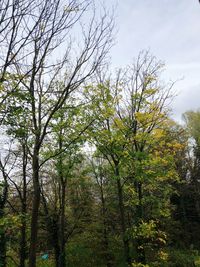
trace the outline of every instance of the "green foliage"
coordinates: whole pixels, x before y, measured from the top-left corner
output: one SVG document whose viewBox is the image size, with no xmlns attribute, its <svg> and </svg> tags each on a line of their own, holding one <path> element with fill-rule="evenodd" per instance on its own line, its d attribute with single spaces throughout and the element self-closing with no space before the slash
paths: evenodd
<svg viewBox="0 0 200 267">
<path fill-rule="evenodd" d="M 150 267 L 148 264 L 136 263 L 132 263 L 132 267 Z"/>
<path fill-rule="evenodd" d="M 37 265 L 35 266 L 40 267 L 54 267 L 55 265 L 54 259 L 53 258 L 51 259 L 44 260 L 40 258 L 42 257 L 38 257 L 37 260 Z"/>
<path fill-rule="evenodd" d="M 198 258 L 198 256 L 197 251 L 182 250 L 178 250 L 174 249 L 175 250 L 171 250 L 167 253 L 169 254 L 168 261 L 166 266 L 175 267 L 185 267 L 196 266 L 195 263 L 196 260 L 194 259 Z"/>
<path fill-rule="evenodd" d="M 191 136 L 195 141 L 198 146 L 200 145 L 200 115 L 200 111 L 189 111 L 185 113 L 184 112 L 184 116 L 183 114 L 186 123 L 187 129 L 189 132 Z"/>
<path fill-rule="evenodd" d="M 140 57 L 136 65 L 118 73 L 114 79 L 110 77 L 101 83 L 86 85 L 82 96 L 74 94 L 67 98 L 61 109 L 56 110 L 47 126 L 43 143 L 39 154 L 41 191 L 42 195 L 39 217 L 40 222 L 37 263 L 38 267 L 55 267 L 54 245 L 61 247 L 61 239 L 65 236 L 66 262 L 69 267 L 97 267 L 113 266 L 126 267 L 124 248 L 125 241 L 129 241 L 130 256 L 133 267 L 180 267 L 199 266 L 200 258 L 197 251 L 188 248 L 190 244 L 198 233 L 200 213 L 197 209 L 199 202 L 199 155 L 200 117 L 199 112 L 186 112 L 187 131 L 195 141 L 195 153 L 190 153 L 186 132 L 179 126 L 168 118 L 168 110 L 163 103 L 168 97 L 159 82 L 158 77 L 162 64 L 151 65 L 155 60 L 148 58 L 140 62 Z M 27 182 L 32 175 L 28 168 L 32 163 L 33 141 L 35 135 L 41 135 L 46 119 L 51 112 L 51 108 L 57 102 L 55 97 L 40 96 L 45 109 L 40 111 L 43 119 L 34 130 L 31 114 L 31 98 L 29 92 L 18 86 L 16 81 L 21 78 L 6 74 L 6 81 L 10 80 L 10 86 L 17 87 L 2 107 L 5 112 L 4 124 L 8 134 L 18 142 L 27 146 Z M 27 248 L 29 246 L 30 228 L 29 216 L 22 217 L 18 201 L 22 195 L 22 171 L 23 163 L 22 154 L 18 147 L 14 152 L 19 158 L 11 173 L 12 194 L 8 195 L 9 200 L 16 210 L 10 215 L 4 215 L 0 220 L 0 234 L 9 238 L 9 248 L 7 252 L 14 255 L 12 259 L 17 259 L 19 252 L 20 231 L 22 222 L 26 223 Z M 30 213 L 30 203 L 32 199 L 32 179 L 25 191 L 27 195 L 27 213 Z M 59 93 L 65 86 L 64 81 L 54 81 L 51 86 Z M 46 260 L 41 259 L 41 253 L 46 250 L 51 251 L 50 259 Z M 1 84 L 1 97 L 7 96 Z M 187 243 L 183 237 L 185 228 L 187 232 Z M 186 151 L 192 155 L 192 159 L 186 156 Z M 12 267 L 13 261 L 9 259 L 8 264 Z M 193 218 L 195 218 L 195 225 L 191 227 Z M 194 248 L 198 248 L 199 241 L 195 243 Z M 6 210 L 11 209 L 6 202 Z M 4 185 L 0 183 L 1 191 Z M 137 72 L 138 64 L 141 64 Z M 36 118 L 40 114 L 36 112 Z M 184 182 L 180 183 L 180 177 Z M 61 228 L 62 218 L 64 222 Z"/>
<path fill-rule="evenodd" d="M 8 215 L 1 218 L 0 219 L 0 234 L 1 232 L 2 231 L 6 231 L 8 235 L 11 235 L 12 232 L 13 234 L 15 230 L 16 231 L 20 228 L 21 224 L 21 216 L 19 215 Z"/>
</svg>

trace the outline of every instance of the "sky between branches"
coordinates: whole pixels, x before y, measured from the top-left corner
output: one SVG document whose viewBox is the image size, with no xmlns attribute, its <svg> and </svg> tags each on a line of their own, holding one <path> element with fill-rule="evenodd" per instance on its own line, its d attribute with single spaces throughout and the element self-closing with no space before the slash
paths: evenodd
<svg viewBox="0 0 200 267">
<path fill-rule="evenodd" d="M 174 89 L 178 94 L 173 103 L 173 117 L 177 120 L 181 121 L 181 114 L 189 109 L 195 109 L 200 108 L 200 5 L 198 0 L 108 0 L 104 3 L 109 7 L 114 6 L 116 14 L 116 23 L 118 30 L 116 40 L 116 44 L 111 51 L 112 59 L 112 63 L 114 67 L 123 66 L 130 63 L 133 58 L 137 56 L 138 52 L 143 49 L 147 49 L 159 59 L 163 60 L 166 64 L 166 70 L 164 75 L 164 79 L 169 80 L 179 80 L 175 85 Z"/>
</svg>

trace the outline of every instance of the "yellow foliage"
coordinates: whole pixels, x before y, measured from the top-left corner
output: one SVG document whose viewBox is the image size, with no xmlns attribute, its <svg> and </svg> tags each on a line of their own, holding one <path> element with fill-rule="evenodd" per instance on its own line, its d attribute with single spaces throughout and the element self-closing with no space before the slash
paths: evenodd
<svg viewBox="0 0 200 267">
<path fill-rule="evenodd" d="M 159 259 L 163 261 L 168 261 L 169 257 L 168 253 L 164 251 L 160 250 L 158 254 Z"/>
</svg>

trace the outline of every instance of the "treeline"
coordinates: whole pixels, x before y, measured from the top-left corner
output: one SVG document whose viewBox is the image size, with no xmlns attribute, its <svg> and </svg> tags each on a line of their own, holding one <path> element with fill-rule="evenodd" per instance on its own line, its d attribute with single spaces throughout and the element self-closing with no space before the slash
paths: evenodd
<svg viewBox="0 0 200 267">
<path fill-rule="evenodd" d="M 160 77 L 164 65 L 148 52 L 141 52 L 131 65 L 111 72 L 107 60 L 107 55 L 113 43 L 113 18 L 104 8 L 100 15 L 96 14 L 96 7 L 89 1 L 79 2 L 75 0 L 65 3 L 59 0 L 49 1 L 20 0 L 0 2 L 0 66 L 0 114 L 2 150 L 0 160 L 0 267 L 11 266 L 29 267 L 42 266 L 70 267 L 171 266 L 198 266 L 200 203 L 199 193 L 200 127 L 200 111 L 184 113 L 185 126 L 180 126 L 170 118 L 170 106 L 173 96 L 173 84 L 164 84 Z"/>
</svg>

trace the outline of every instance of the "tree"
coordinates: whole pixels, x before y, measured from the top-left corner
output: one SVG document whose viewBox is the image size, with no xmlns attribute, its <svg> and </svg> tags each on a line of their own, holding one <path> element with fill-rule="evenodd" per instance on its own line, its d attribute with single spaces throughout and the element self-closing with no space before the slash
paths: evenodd
<svg viewBox="0 0 200 267">
<path fill-rule="evenodd" d="M 179 136 L 180 141 L 184 145 L 181 153 L 177 155 L 176 162 L 178 172 L 181 179 L 181 184 L 177 184 L 176 187 L 178 192 L 178 196 L 173 196 L 173 202 L 176 206 L 176 209 L 174 213 L 174 217 L 177 223 L 177 227 L 179 235 L 175 234 L 175 242 L 179 244 L 180 247 L 191 247 L 191 243 L 194 248 L 198 248 L 199 244 L 199 240 L 195 239 L 198 232 L 200 216 L 199 179 L 199 117 L 199 110 L 195 111 L 189 111 L 183 114 L 185 124 L 182 128 L 182 132 Z"/>
<path fill-rule="evenodd" d="M 129 67 L 124 70 L 119 70 L 115 79 L 109 78 L 102 80 L 92 91 L 90 87 L 86 88 L 86 92 L 90 97 L 90 99 L 94 99 L 93 93 L 95 92 L 96 97 L 91 108 L 98 119 L 96 123 L 92 125 L 90 135 L 97 149 L 110 164 L 117 183 L 122 237 L 124 244 L 124 252 L 127 264 L 131 265 L 130 248 L 130 242 L 131 238 L 128 235 L 128 213 L 125 207 L 125 189 L 126 185 L 131 186 L 138 198 L 135 212 L 129 215 L 134 218 L 134 222 L 139 228 L 145 217 L 143 213 L 143 206 L 144 198 L 143 191 L 151 177 L 146 174 L 145 167 L 143 172 L 142 164 L 149 158 L 155 145 L 153 140 L 156 139 L 156 132 L 162 132 L 163 122 L 167 120 L 167 105 L 168 101 L 171 97 L 170 91 L 173 84 L 168 88 L 162 86 L 159 82 L 159 75 L 163 65 L 148 53 L 142 52 L 132 66 Z M 139 235 L 136 239 L 137 243 L 136 247 L 138 256 L 138 262 L 145 264 L 145 253 L 142 246 L 143 241 Z M 143 180 L 141 170 L 148 181 Z"/>
<path fill-rule="evenodd" d="M 145 215 L 143 209 L 143 186 L 145 187 L 145 180 L 143 185 L 143 182 L 141 171 L 142 171 L 142 161 L 149 156 L 151 145 L 153 139 L 152 134 L 157 128 L 161 127 L 162 122 L 166 119 L 167 108 L 166 108 L 168 100 L 171 98 L 170 91 L 173 84 L 168 88 L 161 85 L 159 80 L 159 76 L 163 66 L 163 64 L 158 61 L 147 52 L 141 52 L 135 62 L 124 72 L 118 72 L 117 84 L 124 87 L 123 91 L 126 96 L 124 98 L 121 94 L 121 100 L 118 101 L 117 108 L 117 120 L 124 135 L 128 140 L 126 148 L 129 160 L 130 160 L 129 173 L 130 181 L 131 179 L 136 194 L 138 198 L 136 214 L 131 215 L 136 217 L 136 224 L 138 228 L 142 222 Z M 138 256 L 138 262 L 146 264 L 145 253 L 143 246 L 143 240 L 139 237 L 135 239 L 137 243 L 136 248 Z"/>
<path fill-rule="evenodd" d="M 125 211 L 124 206 L 123 194 L 121 181 L 120 168 L 121 161 L 122 161 L 124 156 L 123 153 L 125 148 L 126 142 L 125 136 L 121 132 L 115 125 L 115 105 L 117 102 L 118 95 L 113 94 L 110 87 L 111 85 L 109 81 L 99 84 L 92 91 L 90 87 L 86 88 L 86 91 L 89 95 L 90 99 L 94 99 L 92 103 L 93 112 L 96 119 L 97 120 L 95 124 L 93 124 L 90 130 L 90 137 L 93 141 L 94 144 L 102 155 L 109 163 L 111 167 L 115 178 L 118 191 L 118 197 L 120 217 L 121 230 L 121 234 L 123 242 L 124 250 L 124 255 L 126 263 L 130 266 L 131 262 L 129 251 L 129 242 L 126 233 Z M 95 100 L 93 94 L 95 93 L 96 97 Z"/>
<path fill-rule="evenodd" d="M 102 158 L 97 155 L 96 156 L 90 160 L 91 166 L 91 175 L 94 176 L 96 182 L 96 186 L 97 190 L 95 190 L 95 192 L 98 197 L 99 194 L 100 202 L 100 223 L 102 231 L 101 237 L 98 238 L 103 241 L 102 242 L 102 255 L 104 259 L 106 266 L 109 267 L 113 266 L 114 262 L 114 258 L 112 254 L 111 249 L 109 229 L 109 213 L 112 213 L 111 212 L 108 207 L 108 194 L 109 196 L 108 190 L 112 190 L 112 188 L 109 184 L 109 169 L 106 163 L 108 163 Z"/>
<path fill-rule="evenodd" d="M 3 179 L 3 180 L 0 184 L 0 190 L 1 188 L 0 195 L 0 218 L 1 222 L 0 239 L 0 266 L 5 267 L 7 263 L 7 257 L 6 253 L 7 245 L 7 226 L 12 225 L 12 215 L 10 218 L 6 218 L 7 215 L 6 210 L 6 206 L 8 199 L 9 180 L 11 180 L 10 175 L 9 175 L 13 168 L 13 164 L 12 162 L 16 160 L 16 156 L 9 148 L 8 154 L 2 159 L 1 157 L 0 162 L 0 169 Z"/>
<path fill-rule="evenodd" d="M 191 112 L 186 112 L 184 115 L 185 123 L 186 121 L 186 126 L 191 137 L 194 141 L 193 152 L 194 156 L 192 157 L 188 166 L 189 167 L 191 183 L 194 187 L 195 205 L 198 216 L 200 219 L 200 197 L 199 199 L 200 193 L 199 177 L 200 165 L 200 138 L 200 130 L 199 125 L 200 113 L 199 111 L 195 112 L 189 111 Z"/>
<path fill-rule="evenodd" d="M 61 108 L 70 94 L 79 88 L 81 84 L 93 74 L 99 65 L 101 65 L 110 47 L 112 40 L 112 30 L 113 24 L 112 19 L 108 18 L 107 14 L 103 15 L 98 22 L 96 22 L 94 13 L 86 28 L 82 27 L 77 31 L 82 30 L 82 38 L 81 42 L 82 48 L 76 51 L 77 56 L 73 56 L 73 49 L 71 41 L 68 37 L 70 33 L 81 20 L 88 7 L 88 1 L 83 1 L 79 4 L 74 0 L 69 2 L 68 6 L 64 6 L 60 0 L 55 1 L 32 1 L 20 2 L 25 8 L 29 10 L 24 24 L 18 28 L 21 30 L 20 34 L 27 33 L 27 45 L 20 46 L 20 54 L 15 46 L 10 53 L 14 54 L 12 76 L 14 72 L 17 85 L 21 91 L 28 95 L 28 99 L 24 99 L 23 104 L 29 111 L 31 123 L 32 138 L 31 145 L 28 150 L 32 158 L 33 185 L 34 193 L 32 210 L 29 266 L 32 267 L 36 265 L 36 249 L 38 222 L 38 211 L 40 204 L 40 184 L 39 171 L 41 163 L 40 160 L 40 151 L 44 141 L 48 133 L 48 127 L 53 118 L 54 114 Z M 56 56 L 56 53 L 63 45 L 63 58 L 56 62 L 51 58 Z M 66 71 L 65 77 L 62 89 L 57 87 L 58 77 Z M 14 13 L 12 19 L 22 21 L 23 17 Z M 16 45 L 20 37 L 18 31 L 15 39 Z M 7 26 L 2 29 L 6 32 L 8 30 Z M 69 56 L 71 52 L 71 61 Z"/>
<path fill-rule="evenodd" d="M 0 196 L 0 219 L 2 220 L 5 215 L 5 213 L 4 211 L 7 198 L 8 192 L 8 188 L 7 173 L 5 172 L 3 164 L 1 162 L 1 170 L 3 174 L 4 181 L 2 183 L 1 181 L 0 188 L 1 189 Z M 6 240 L 5 231 L 2 226 L 0 233 L 0 265 L 1 267 L 5 267 L 6 265 Z"/>
<path fill-rule="evenodd" d="M 51 178 L 41 177 L 43 185 L 42 192 L 42 200 L 47 222 L 47 227 L 52 238 L 51 242 L 54 247 L 56 266 L 61 267 L 66 266 L 66 255 L 65 251 L 66 244 L 70 235 L 69 230 L 67 231 L 66 221 L 69 221 L 66 215 L 67 201 L 67 186 L 75 165 L 79 163 L 80 159 L 81 134 L 85 127 L 80 122 L 82 108 L 76 106 L 72 97 L 68 101 L 70 108 L 68 107 L 67 103 L 55 114 L 54 119 L 51 124 L 51 136 L 49 141 L 46 140 L 43 155 L 45 162 L 48 158 L 48 165 L 51 161 L 51 169 L 55 169 L 56 171 L 49 170 L 48 174 Z M 52 191 L 53 201 L 49 201 L 49 196 L 44 191 Z M 52 202 L 56 203 L 53 212 L 52 209 Z M 48 168 L 47 164 L 44 164 L 43 169 L 47 170 Z M 45 190 L 45 184 L 49 185 Z M 48 187 L 51 182 L 53 186 Z"/>
</svg>

